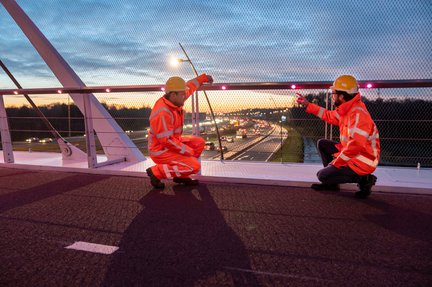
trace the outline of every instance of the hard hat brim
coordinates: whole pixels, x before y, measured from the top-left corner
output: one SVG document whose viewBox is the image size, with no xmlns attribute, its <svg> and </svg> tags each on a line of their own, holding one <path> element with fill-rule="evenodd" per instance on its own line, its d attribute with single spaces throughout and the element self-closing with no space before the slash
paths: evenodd
<svg viewBox="0 0 432 287">
<path fill-rule="evenodd" d="M 359 92 L 359 88 L 358 87 L 356 88 L 350 89 L 352 90 L 336 89 L 335 86 L 332 86 L 328 89 L 331 89 L 333 91 L 340 91 L 345 92 L 349 94 L 357 94 Z"/>
<path fill-rule="evenodd" d="M 174 89 L 166 90 L 166 92 L 183 92 L 181 91 L 187 92 L 189 89 L 188 85 L 187 87 L 186 85 L 185 89 Z"/>
</svg>

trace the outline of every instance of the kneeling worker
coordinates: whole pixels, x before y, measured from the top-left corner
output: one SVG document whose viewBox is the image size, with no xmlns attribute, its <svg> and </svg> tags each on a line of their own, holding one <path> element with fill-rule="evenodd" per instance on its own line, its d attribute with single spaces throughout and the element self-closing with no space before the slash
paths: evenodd
<svg viewBox="0 0 432 287">
<path fill-rule="evenodd" d="M 212 83 L 213 79 L 210 75 L 202 74 L 186 83 L 181 77 L 172 77 L 168 79 L 165 85 L 165 95 L 156 102 L 152 110 L 150 117 L 150 126 L 148 142 L 149 155 L 156 165 L 146 170 L 153 187 L 163 189 L 165 186 L 161 179 L 172 178 L 175 183 L 190 185 L 197 185 L 199 180 L 193 180 L 188 176 L 198 173 L 201 167 L 198 160 L 204 147 L 205 143 L 204 139 L 194 136 L 186 137 L 182 137 L 184 117 L 183 105 L 187 98 L 191 95 L 204 83 Z"/>
<path fill-rule="evenodd" d="M 356 198 L 366 198 L 370 195 L 372 186 L 375 184 L 377 178 L 372 174 L 378 165 L 380 153 L 380 144 L 378 130 L 375 124 L 361 99 L 356 79 L 352 76 L 348 75 L 343 75 L 338 77 L 330 88 L 332 91 L 332 100 L 337 109 L 330 111 L 312 103 L 309 103 L 306 98 L 299 94 L 297 101 L 301 105 L 306 106 L 306 112 L 310 113 L 331 124 L 339 126 L 340 132 L 340 143 L 324 139 L 318 140 L 318 149 L 320 153 L 324 167 L 317 173 L 318 179 L 323 183 L 319 184 L 314 184 L 310 187 L 317 190 L 339 190 L 339 183 L 358 183 L 360 191 L 355 193 Z"/>
</svg>

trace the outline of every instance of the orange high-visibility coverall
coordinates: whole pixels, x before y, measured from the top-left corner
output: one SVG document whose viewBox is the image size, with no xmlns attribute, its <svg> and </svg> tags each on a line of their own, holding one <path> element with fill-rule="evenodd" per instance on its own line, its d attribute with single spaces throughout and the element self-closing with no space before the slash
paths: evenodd
<svg viewBox="0 0 432 287">
<path fill-rule="evenodd" d="M 360 92 L 351 100 L 344 103 L 332 111 L 327 110 L 315 104 L 309 103 L 305 111 L 310 113 L 331 124 L 339 126 L 340 132 L 340 144 L 335 145 L 339 152 L 334 154 L 335 158 L 331 163 L 335 167 L 347 166 L 359 175 L 363 175 L 370 174 L 374 172 L 379 162 L 380 152 L 380 145 L 378 129 L 375 124 L 360 97 Z"/>
<path fill-rule="evenodd" d="M 157 164 L 151 168 L 154 175 L 159 179 L 178 177 L 182 178 L 186 178 L 193 174 L 197 174 L 201 167 L 200 163 L 197 158 L 201 155 L 205 145 L 205 141 L 200 137 L 193 136 L 187 137 L 182 136 L 183 129 L 184 115 L 183 107 L 178 107 L 174 105 L 168 100 L 162 97 L 155 103 L 150 116 L 150 127 L 148 139 L 148 145 L 150 157 Z M 208 81 L 207 75 L 203 74 L 185 83 L 189 89 L 186 92 L 187 99 L 197 90 L 199 86 Z"/>
</svg>

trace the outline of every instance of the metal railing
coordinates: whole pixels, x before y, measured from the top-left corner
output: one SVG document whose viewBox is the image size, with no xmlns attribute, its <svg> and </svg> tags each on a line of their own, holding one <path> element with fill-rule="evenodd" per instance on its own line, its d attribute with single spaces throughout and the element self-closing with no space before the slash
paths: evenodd
<svg viewBox="0 0 432 287">
<path fill-rule="evenodd" d="M 238 91 L 257 91 L 261 95 L 272 94 L 273 103 L 263 103 L 269 99 L 255 98 L 255 108 L 249 106 L 253 100 L 248 99 L 249 105 L 244 107 L 235 101 L 236 97 L 232 96 L 231 111 L 221 112 L 225 108 L 216 106 L 219 111 L 218 116 L 228 122 L 241 118 L 249 119 L 251 124 L 263 120 L 269 122 L 277 131 L 269 128 L 259 135 L 252 135 L 257 143 L 267 136 L 277 137 L 280 143 L 277 147 L 279 155 L 274 151 L 264 151 L 266 160 L 281 162 L 291 161 L 291 153 L 303 153 L 300 159 L 293 160 L 299 162 L 307 162 L 313 151 L 313 145 L 319 137 L 338 138 L 338 128 L 328 128 L 322 121 L 307 114 L 293 103 L 293 90 L 300 91 L 317 100 L 317 103 L 322 105 L 325 101 L 326 89 L 333 83 L 329 82 L 269 82 L 267 83 L 219 83 L 211 85 L 203 85 L 200 90 L 206 90 L 219 95 L 232 95 Z M 432 126 L 432 117 L 427 117 L 429 112 L 423 110 L 424 103 L 432 103 L 432 79 L 421 80 L 359 81 L 368 108 L 379 128 L 382 144 L 382 164 L 397 165 L 414 165 L 418 163 L 427 166 L 432 166 L 432 132 L 428 126 Z M 56 88 L 8 89 L 0 90 L 1 100 L 9 95 L 29 95 L 48 94 L 65 95 L 71 93 L 81 94 L 96 93 L 101 97 L 117 93 L 158 92 L 162 90 L 163 85 L 135 85 L 129 86 L 64 87 Z M 96 155 L 100 145 L 93 131 L 92 124 L 97 118 L 92 115 L 91 110 L 86 109 L 82 116 L 64 117 L 57 115 L 47 116 L 50 121 L 65 119 L 84 123 L 85 130 L 58 129 L 64 136 L 72 134 L 81 135 L 85 133 L 85 148 L 90 168 L 120 161 L 98 163 Z M 13 150 L 12 141 L 16 132 L 43 133 L 44 129 L 18 129 L 13 127 L 16 121 L 37 119 L 36 117 L 14 116 L 6 116 L 5 107 L 1 101 L 0 110 L 1 136 L 5 162 L 13 162 Z M 205 108 L 201 103 L 201 120 L 199 110 L 192 110 L 191 117 L 185 120 L 193 126 L 190 130 L 186 129 L 187 133 L 195 134 L 199 133 L 209 141 L 216 141 L 215 137 L 210 128 L 202 126 Z M 146 116 L 129 117 L 118 114 L 117 110 L 111 111 L 113 118 L 120 122 L 124 130 L 133 123 L 135 132 L 139 121 L 145 121 Z M 227 150 L 228 159 L 232 159 L 250 146 L 237 139 Z M 398 96 L 393 93 L 386 95 L 385 91 L 392 91 L 396 89 L 402 89 L 413 94 L 420 90 L 424 93 L 423 97 L 415 96 Z M 296 151 L 284 145 L 293 144 L 285 133 L 299 138 L 303 146 Z M 145 141 L 145 131 L 128 135 L 139 139 L 133 142 Z M 222 136 L 234 137 L 233 131 L 239 127 L 235 127 L 227 133 L 222 132 Z M 391 105 L 402 110 L 381 112 Z M 198 107 L 198 96 L 192 100 L 193 107 Z M 142 145 L 139 149 L 145 154 L 146 145 Z M 392 127 L 401 131 L 396 137 Z M 208 159 L 219 159 L 216 153 Z M 276 94 L 279 99 L 275 101 Z M 9 130 L 8 123 L 12 125 Z M 10 139 L 10 131 L 13 135 Z"/>
<path fill-rule="evenodd" d="M 0 90 L 0 95 L 13 95 L 36 94 L 61 94 L 80 93 L 84 94 L 89 93 L 114 93 L 137 92 L 160 92 L 165 85 L 120 85 L 118 86 L 101 86 L 79 87 L 30 88 L 26 89 L 4 89 Z M 295 90 L 327 89 L 334 83 L 326 81 L 294 81 L 292 82 L 264 82 L 258 83 L 254 82 L 248 83 L 215 83 L 211 85 L 205 84 L 201 86 L 198 90 L 205 90 L 209 91 L 222 90 L 284 90 L 288 89 Z M 370 80 L 358 81 L 360 89 L 409 88 L 425 88 L 432 87 L 432 79 L 414 79 L 410 80 Z"/>
</svg>

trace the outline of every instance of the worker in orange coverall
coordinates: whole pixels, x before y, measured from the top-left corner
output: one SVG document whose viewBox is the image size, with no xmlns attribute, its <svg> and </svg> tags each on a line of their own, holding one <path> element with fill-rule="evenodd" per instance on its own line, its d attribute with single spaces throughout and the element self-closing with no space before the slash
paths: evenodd
<svg viewBox="0 0 432 287">
<path fill-rule="evenodd" d="M 186 137 L 182 136 L 184 119 L 184 113 L 183 106 L 185 101 L 204 83 L 213 83 L 213 79 L 210 75 L 203 74 L 187 82 L 180 77 L 172 77 L 168 79 L 165 85 L 165 95 L 158 99 L 153 108 L 150 117 L 150 127 L 148 141 L 149 155 L 156 165 L 149 168 L 146 171 L 154 188 L 163 189 L 166 185 L 160 180 L 172 178 L 175 183 L 187 185 L 199 185 L 198 180 L 191 179 L 190 176 L 199 172 L 201 166 L 198 160 L 204 148 L 205 142 L 201 137 L 192 136 Z"/>
<path fill-rule="evenodd" d="M 339 190 L 339 183 L 358 183 L 359 191 L 354 194 L 358 198 L 366 198 L 370 195 L 372 186 L 374 185 L 377 179 L 373 174 L 379 162 L 380 150 L 380 143 L 378 130 L 365 105 L 361 100 L 357 81 L 352 75 L 343 75 L 338 77 L 330 88 L 332 91 L 332 100 L 336 107 L 336 110 L 327 110 L 317 105 L 308 102 L 306 98 L 299 94 L 297 101 L 301 105 L 306 106 L 306 112 L 310 113 L 331 124 L 339 126 L 340 132 L 340 143 L 335 141 L 324 139 L 318 140 L 318 149 L 320 153 L 324 167 L 317 174 L 320 184 L 314 184 L 310 187 L 316 190 Z"/>
</svg>

